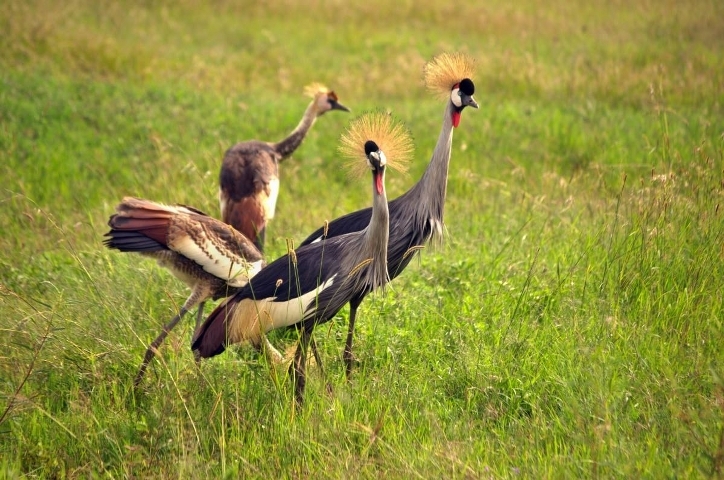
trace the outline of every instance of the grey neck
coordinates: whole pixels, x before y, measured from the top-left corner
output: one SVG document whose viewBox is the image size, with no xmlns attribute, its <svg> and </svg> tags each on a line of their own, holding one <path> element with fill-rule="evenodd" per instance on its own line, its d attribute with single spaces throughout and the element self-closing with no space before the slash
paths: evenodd
<svg viewBox="0 0 724 480">
<path fill-rule="evenodd" d="M 384 187 L 384 172 L 383 174 L 383 189 L 381 194 L 377 194 L 374 179 L 372 183 L 373 198 L 372 213 L 369 225 L 364 230 L 362 243 L 363 243 L 361 260 L 372 259 L 370 265 L 365 269 L 366 273 L 365 278 L 359 278 L 373 289 L 383 287 L 388 281 L 389 277 L 387 269 L 387 254 L 389 235 L 389 212 L 386 194 Z"/>
<path fill-rule="evenodd" d="M 453 136 L 452 116 L 455 107 L 449 100 L 444 114 L 441 132 L 427 168 L 421 179 L 413 188 L 410 193 L 414 198 L 418 212 L 418 221 L 426 222 L 431 219 L 438 222 L 442 225 L 444 212 L 449 166 Z"/>
</svg>

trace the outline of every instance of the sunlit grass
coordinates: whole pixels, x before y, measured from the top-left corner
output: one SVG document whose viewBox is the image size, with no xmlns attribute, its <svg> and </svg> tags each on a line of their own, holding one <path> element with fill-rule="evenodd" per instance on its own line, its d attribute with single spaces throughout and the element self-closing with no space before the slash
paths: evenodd
<svg viewBox="0 0 724 480">
<path fill-rule="evenodd" d="M 721 2 L 647 2 L 599 5 L 575 1 L 544 5 L 536 2 L 394 4 L 375 0 L 353 5 L 321 1 L 269 5 L 222 2 L 201 6 L 193 2 L 58 3 L 41 0 L 0 4 L 0 334 L 0 477 L 280 477 L 447 478 L 716 477 L 724 468 L 724 307 L 724 216 L 723 9 Z M 183 286 L 151 261 L 103 249 L 101 239 L 115 204 L 125 195 L 190 204 L 217 216 L 217 173 L 224 150 L 241 139 L 280 140 L 296 125 L 307 102 L 302 86 L 319 80 L 334 88 L 353 114 L 329 114 L 320 119 L 300 149 L 281 166 L 282 188 L 276 215 L 267 232 L 270 259 L 285 252 L 288 237 L 298 242 L 324 221 L 368 204 L 368 189 L 345 176 L 335 151 L 346 122 L 368 109 L 389 109 L 413 131 L 417 153 L 408 175 L 387 175 L 390 199 L 402 193 L 421 176 L 439 131 L 443 105 L 423 91 L 422 63 L 442 50 L 462 50 L 477 59 L 476 94 L 480 110 L 466 110 L 455 134 L 446 208 L 446 245 L 427 249 L 384 295 L 372 295 L 361 307 L 354 347 L 360 362 L 348 384 L 341 359 L 348 310 L 314 332 L 325 361 L 325 376 L 312 364 L 305 407 L 295 408 L 288 378 L 243 345 L 197 367 L 188 346 L 193 322 L 186 319 L 167 339 L 136 395 L 131 385 L 147 344 L 188 295 Z M 275 332 L 270 339 L 281 348 L 293 350 L 295 335 Z"/>
</svg>

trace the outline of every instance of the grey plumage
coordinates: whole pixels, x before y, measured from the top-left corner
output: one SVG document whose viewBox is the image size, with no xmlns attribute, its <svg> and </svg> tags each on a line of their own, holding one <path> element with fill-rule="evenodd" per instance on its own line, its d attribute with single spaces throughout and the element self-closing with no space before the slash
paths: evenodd
<svg viewBox="0 0 724 480">
<path fill-rule="evenodd" d="M 444 227 L 443 220 L 449 166 L 454 128 L 459 125 L 462 111 L 466 106 L 479 107 L 472 96 L 474 92 L 474 84 L 468 77 L 472 72 L 471 61 L 461 54 L 443 54 L 428 64 L 426 70 L 426 82 L 431 89 L 446 92 L 447 98 L 440 135 L 427 168 L 419 182 L 401 196 L 389 202 L 390 230 L 387 261 L 390 280 L 396 278 L 407 266 L 420 248 L 430 242 L 441 242 Z M 369 220 L 372 211 L 367 208 L 346 215 L 332 221 L 315 231 L 302 242 L 300 246 L 333 240 L 337 236 L 360 230 Z M 350 317 L 347 339 L 343 355 L 349 377 L 354 359 L 352 349 L 357 310 L 366 294 L 363 293 L 350 299 Z"/>
</svg>

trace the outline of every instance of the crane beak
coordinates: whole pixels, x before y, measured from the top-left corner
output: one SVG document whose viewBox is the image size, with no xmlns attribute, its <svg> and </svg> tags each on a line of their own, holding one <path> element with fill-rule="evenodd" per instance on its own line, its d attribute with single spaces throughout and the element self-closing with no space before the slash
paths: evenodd
<svg viewBox="0 0 724 480">
<path fill-rule="evenodd" d="M 479 107 L 478 103 L 476 102 L 472 96 L 471 94 L 470 96 L 464 95 L 462 101 L 463 105 L 472 107 L 478 109 Z"/>
<path fill-rule="evenodd" d="M 350 109 L 340 103 L 336 101 L 331 101 L 332 108 L 330 109 L 335 110 L 339 110 L 347 112 L 350 112 Z"/>
</svg>

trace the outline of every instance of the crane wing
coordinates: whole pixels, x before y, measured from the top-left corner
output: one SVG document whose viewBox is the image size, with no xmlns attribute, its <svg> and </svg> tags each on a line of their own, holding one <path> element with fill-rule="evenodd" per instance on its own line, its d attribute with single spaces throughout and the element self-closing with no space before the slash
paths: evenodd
<svg viewBox="0 0 724 480">
<path fill-rule="evenodd" d="M 174 216 L 168 228 L 167 244 L 170 249 L 195 262 L 207 272 L 228 282 L 230 286 L 239 287 L 244 286 L 250 278 L 260 271 L 264 264 L 262 255 L 247 238 L 235 231 L 232 227 L 212 218 L 195 214 Z"/>
</svg>

